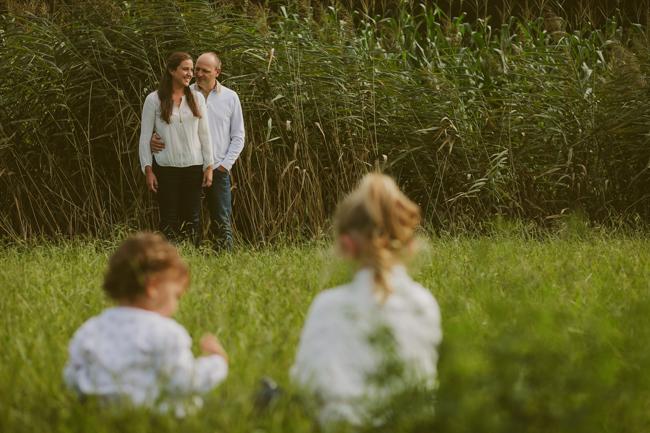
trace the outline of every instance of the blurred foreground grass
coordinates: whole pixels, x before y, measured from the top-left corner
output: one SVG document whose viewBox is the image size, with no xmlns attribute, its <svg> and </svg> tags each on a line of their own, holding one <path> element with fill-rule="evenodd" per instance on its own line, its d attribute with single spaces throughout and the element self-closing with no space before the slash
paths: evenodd
<svg viewBox="0 0 650 433">
<path fill-rule="evenodd" d="M 431 396 L 405 396 L 385 411 L 388 422 L 382 431 L 439 432 L 650 432 L 650 377 L 645 370 L 650 364 L 650 334 L 649 315 L 650 241 L 645 238 L 585 233 L 581 235 L 530 240 L 519 235 L 435 239 L 413 265 L 413 276 L 432 291 L 442 307 L 444 336 L 440 362 L 440 386 L 431 412 Z M 208 396 L 204 410 L 198 416 L 180 421 L 139 411 L 126 414 L 103 413 L 92 406 L 82 406 L 64 389 L 61 378 L 68 340 L 79 325 L 107 305 L 99 288 L 106 261 L 115 244 L 102 241 L 7 247 L 0 252 L 0 431 L 5 432 L 173 432 L 300 432 L 318 429 L 298 401 L 287 396 L 269 414 L 255 414 L 251 408 L 252 394 L 261 376 L 269 375 L 288 388 L 287 372 L 292 362 L 304 316 L 315 293 L 348 279 L 350 268 L 334 259 L 327 245 L 315 244 L 239 251 L 219 256 L 190 249 L 182 250 L 192 268 L 192 285 L 176 317 L 196 340 L 204 330 L 218 333 L 231 357 L 231 373 L 226 383 Z"/>
</svg>

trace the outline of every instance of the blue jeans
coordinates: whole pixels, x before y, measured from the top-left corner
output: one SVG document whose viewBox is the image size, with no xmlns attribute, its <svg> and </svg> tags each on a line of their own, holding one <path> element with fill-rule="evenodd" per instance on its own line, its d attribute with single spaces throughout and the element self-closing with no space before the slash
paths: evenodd
<svg viewBox="0 0 650 433">
<path fill-rule="evenodd" d="M 233 243 L 231 225 L 232 204 L 231 203 L 231 186 L 229 173 L 215 169 L 213 172 L 213 180 L 212 185 L 204 190 L 207 200 L 211 220 L 210 227 L 211 233 L 215 243 L 215 249 L 220 249 L 231 250 Z"/>
</svg>

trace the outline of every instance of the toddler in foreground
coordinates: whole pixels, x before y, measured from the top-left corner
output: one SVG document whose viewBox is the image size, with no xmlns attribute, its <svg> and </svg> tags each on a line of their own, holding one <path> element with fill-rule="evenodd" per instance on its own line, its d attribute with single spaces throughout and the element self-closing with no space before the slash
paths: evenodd
<svg viewBox="0 0 650 433">
<path fill-rule="evenodd" d="M 81 396 L 94 396 L 104 403 L 123 403 L 148 407 L 182 416 L 201 405 L 202 401 L 199 395 L 211 390 L 224 380 L 228 372 L 227 356 L 215 336 L 207 334 L 201 340 L 200 346 L 205 355 L 195 359 L 191 350 L 191 338 L 183 327 L 171 318 L 177 309 L 179 300 L 189 286 L 189 270 L 174 247 L 157 234 L 140 233 L 125 240 L 110 259 L 103 285 L 104 291 L 117 305 L 88 320 L 78 329 L 69 345 L 69 359 L 64 371 L 64 378 L 67 385 Z"/>
<path fill-rule="evenodd" d="M 436 376 L 437 348 L 442 338 L 439 307 L 431 293 L 411 279 L 401 262 L 414 250 L 414 234 L 420 220 L 420 208 L 405 196 L 390 177 L 379 174 L 370 174 L 365 176 L 358 188 L 339 204 L 334 223 L 338 247 L 344 257 L 358 265 L 358 271 L 350 283 L 321 293 L 313 301 L 302 332 L 295 362 L 291 370 L 292 380 L 315 396 L 320 405 L 318 417 L 322 427 L 333 428 L 340 422 L 356 425 L 378 422 L 369 418 L 370 409 L 388 401 L 392 394 L 412 385 L 433 388 Z M 382 370 L 393 357 L 403 368 L 397 380 L 382 380 Z M 377 336 L 383 332 L 389 337 L 383 346 Z"/>
</svg>

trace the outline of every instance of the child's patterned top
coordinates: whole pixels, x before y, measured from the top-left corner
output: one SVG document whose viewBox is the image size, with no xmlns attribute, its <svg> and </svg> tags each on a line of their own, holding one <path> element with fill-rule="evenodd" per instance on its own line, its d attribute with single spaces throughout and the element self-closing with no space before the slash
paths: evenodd
<svg viewBox="0 0 650 433">
<path fill-rule="evenodd" d="M 101 314 L 90 319 L 78 329 L 69 345 L 69 359 L 64 371 L 64 378 L 68 386 L 84 396 L 95 396 L 104 401 L 114 401 L 128 399 L 133 405 L 150 407 L 165 411 L 172 411 L 178 416 L 183 416 L 187 410 L 203 403 L 198 395 L 208 392 L 226 378 L 228 370 L 227 362 L 218 355 L 194 357 L 191 350 L 191 339 L 185 329 L 174 320 L 144 309 L 128 307 L 114 307 L 106 310 Z"/>
</svg>

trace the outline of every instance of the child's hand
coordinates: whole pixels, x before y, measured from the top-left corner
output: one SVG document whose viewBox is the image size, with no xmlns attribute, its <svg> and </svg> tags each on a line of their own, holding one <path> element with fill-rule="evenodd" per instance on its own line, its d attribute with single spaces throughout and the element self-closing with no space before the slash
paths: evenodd
<svg viewBox="0 0 650 433">
<path fill-rule="evenodd" d="M 200 347 L 203 353 L 208 355 L 215 354 L 220 356 L 224 358 L 228 363 L 228 358 L 227 354 L 216 337 L 212 334 L 206 334 L 201 337 L 200 343 Z"/>
</svg>

